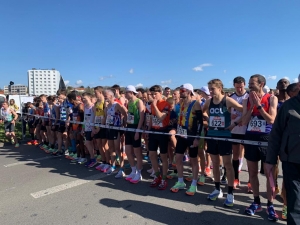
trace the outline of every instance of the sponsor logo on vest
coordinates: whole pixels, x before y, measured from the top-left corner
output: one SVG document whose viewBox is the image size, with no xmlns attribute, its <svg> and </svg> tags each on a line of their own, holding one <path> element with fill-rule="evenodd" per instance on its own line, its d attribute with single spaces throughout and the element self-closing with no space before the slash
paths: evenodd
<svg viewBox="0 0 300 225">
<path fill-rule="evenodd" d="M 210 108 L 210 114 L 223 114 L 223 112 L 222 108 Z"/>
</svg>

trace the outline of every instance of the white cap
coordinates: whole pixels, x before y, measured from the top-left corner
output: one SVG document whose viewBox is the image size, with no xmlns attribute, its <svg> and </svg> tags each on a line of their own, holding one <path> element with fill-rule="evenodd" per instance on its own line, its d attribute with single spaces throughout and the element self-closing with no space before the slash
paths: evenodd
<svg viewBox="0 0 300 225">
<path fill-rule="evenodd" d="M 195 95 L 193 90 L 194 90 L 192 85 L 188 83 L 184 84 L 179 88 L 183 88 L 187 90 L 191 91 L 192 95 Z"/>
<path fill-rule="evenodd" d="M 136 94 L 139 93 L 135 90 L 137 89 L 132 85 L 128 85 L 125 90 L 128 91 L 132 92 Z"/>
<path fill-rule="evenodd" d="M 204 86 L 200 88 L 200 91 L 204 92 L 206 95 L 210 96 L 210 94 L 209 90 L 207 86 Z"/>
<path fill-rule="evenodd" d="M 263 90 L 265 94 L 268 93 L 269 93 L 270 89 L 268 86 L 264 86 Z"/>
</svg>

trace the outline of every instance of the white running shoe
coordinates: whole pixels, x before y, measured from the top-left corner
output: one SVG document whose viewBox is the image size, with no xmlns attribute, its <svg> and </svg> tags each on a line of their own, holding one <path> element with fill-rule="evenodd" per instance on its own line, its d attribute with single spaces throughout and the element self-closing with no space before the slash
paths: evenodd
<svg viewBox="0 0 300 225">
<path fill-rule="evenodd" d="M 123 178 L 125 175 L 125 173 L 121 170 L 119 170 L 115 177 L 117 179 Z"/>
<path fill-rule="evenodd" d="M 151 174 L 152 174 L 153 170 L 153 168 L 151 168 L 146 171 Z"/>
<path fill-rule="evenodd" d="M 136 175 L 137 174 L 132 172 L 125 178 L 125 180 L 129 181 L 133 179 Z"/>
<path fill-rule="evenodd" d="M 153 170 L 150 176 L 150 177 L 155 178 L 156 176 L 155 175 L 155 171 Z"/>
<path fill-rule="evenodd" d="M 135 184 L 141 181 L 142 181 L 142 177 L 141 173 L 137 173 L 134 178 L 129 181 L 134 184 Z"/>
</svg>

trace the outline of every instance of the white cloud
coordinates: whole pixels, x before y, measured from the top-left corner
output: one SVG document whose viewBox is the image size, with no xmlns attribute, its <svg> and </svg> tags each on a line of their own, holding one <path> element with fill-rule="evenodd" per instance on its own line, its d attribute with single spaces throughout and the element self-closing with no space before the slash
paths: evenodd
<svg viewBox="0 0 300 225">
<path fill-rule="evenodd" d="M 108 75 L 110 76 L 102 76 L 98 79 L 102 80 L 110 78 L 113 78 L 113 75 Z"/>
<path fill-rule="evenodd" d="M 162 88 L 164 88 L 168 87 L 168 85 L 162 85 Z"/>
<path fill-rule="evenodd" d="M 130 74 L 133 74 L 134 73 L 134 69 L 132 67 L 129 71 Z"/>
<path fill-rule="evenodd" d="M 224 70 L 223 70 L 224 74 L 228 71 Z"/>
<path fill-rule="evenodd" d="M 298 78 L 294 78 L 293 81 L 294 83 L 298 83 Z"/>
<path fill-rule="evenodd" d="M 138 83 L 135 87 L 143 87 L 143 84 L 142 83 Z"/>
<path fill-rule="evenodd" d="M 290 78 L 288 77 L 284 77 L 281 79 L 285 79 L 289 81 L 290 81 Z"/>
<path fill-rule="evenodd" d="M 203 71 L 203 68 L 206 67 L 212 66 L 213 65 L 209 63 L 206 63 L 202 64 L 193 68 L 193 70 L 197 72 L 202 71 Z"/>
<path fill-rule="evenodd" d="M 78 85 L 82 84 L 84 82 L 81 80 L 77 80 L 75 84 Z"/>
<path fill-rule="evenodd" d="M 276 80 L 277 76 L 268 76 L 268 78 L 266 79 L 271 80 Z"/>
<path fill-rule="evenodd" d="M 71 82 L 69 80 L 65 80 L 65 85 L 67 85 Z"/>
<path fill-rule="evenodd" d="M 161 81 L 161 84 L 165 84 L 164 85 L 172 83 L 172 82 L 171 78 L 170 80 Z"/>
</svg>

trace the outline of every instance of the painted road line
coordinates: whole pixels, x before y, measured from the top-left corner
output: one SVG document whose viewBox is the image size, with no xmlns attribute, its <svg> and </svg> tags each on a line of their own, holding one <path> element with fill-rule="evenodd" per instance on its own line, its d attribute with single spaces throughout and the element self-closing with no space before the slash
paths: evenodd
<svg viewBox="0 0 300 225">
<path fill-rule="evenodd" d="M 52 194 L 72 188 L 88 183 L 92 181 L 100 179 L 108 175 L 104 173 L 100 173 L 86 178 L 80 179 L 73 181 L 60 185 L 53 187 L 40 191 L 33 193 L 30 194 L 32 197 L 37 199 L 38 198 L 44 197 L 48 195 Z"/>
<path fill-rule="evenodd" d="M 14 166 L 27 164 L 29 163 L 33 163 L 44 160 L 51 158 L 52 158 L 54 157 L 46 156 L 48 157 L 39 158 L 32 160 L 19 162 L 10 164 L 4 165 L 4 167 L 10 167 Z"/>
</svg>

